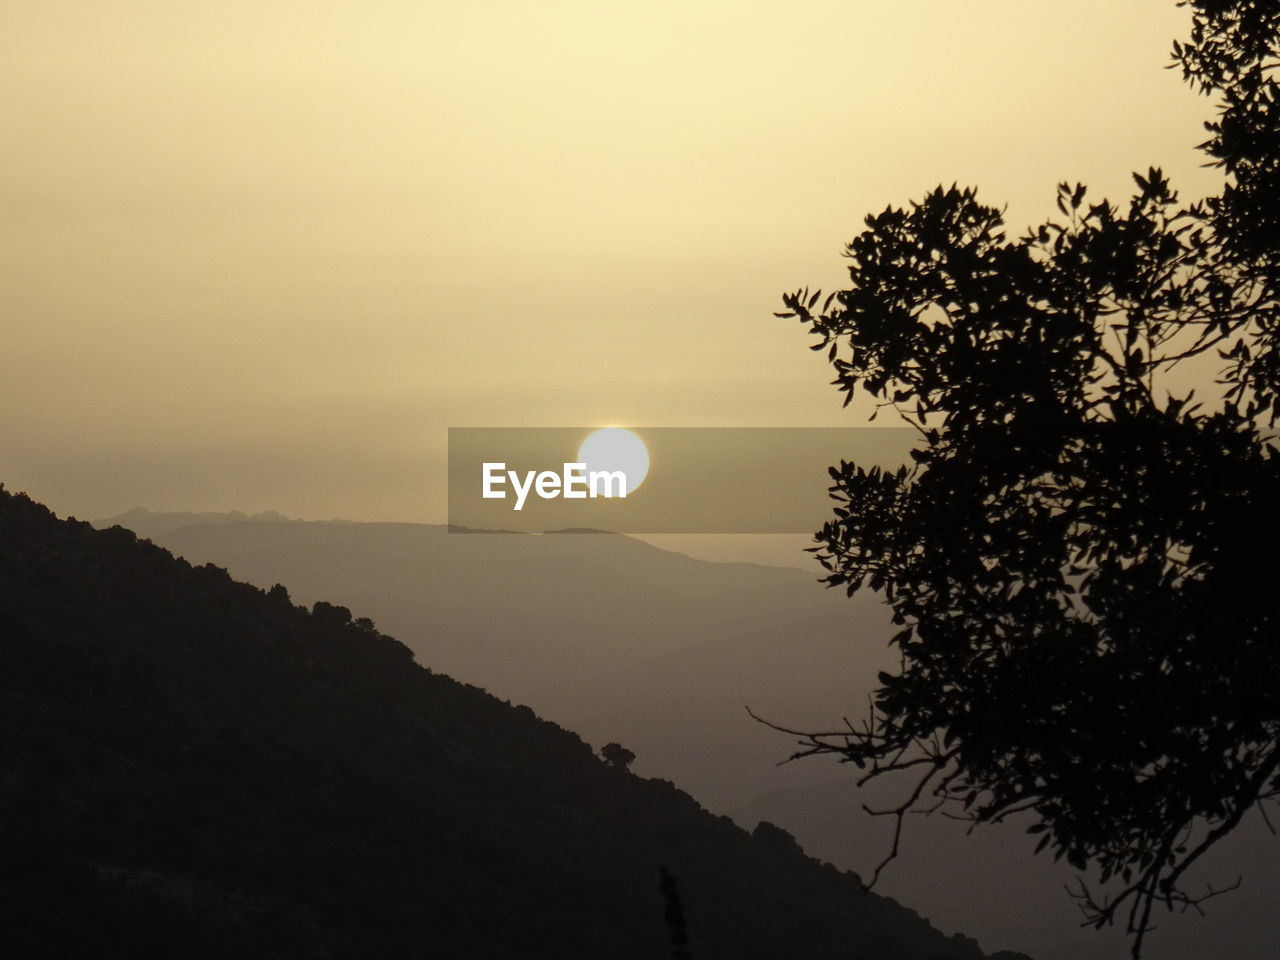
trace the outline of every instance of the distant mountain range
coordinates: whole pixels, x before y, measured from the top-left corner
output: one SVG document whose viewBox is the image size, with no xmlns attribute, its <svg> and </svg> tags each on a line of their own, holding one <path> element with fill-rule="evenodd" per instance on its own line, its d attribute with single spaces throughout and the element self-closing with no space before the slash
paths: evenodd
<svg viewBox="0 0 1280 960">
<path fill-rule="evenodd" d="M 194 563 L 213 562 L 264 588 L 283 582 L 297 600 L 339 602 L 368 617 L 413 649 L 419 662 L 522 704 L 600 744 L 616 739 L 636 752 L 635 771 L 672 780 L 716 813 L 728 813 L 747 829 L 766 819 L 792 832 L 809 852 L 847 869 L 870 870 L 888 848 L 888 822 L 867 816 L 860 805 L 887 795 L 858 793 L 843 768 L 822 759 L 777 766 L 792 750 L 788 739 L 751 721 L 744 708 L 792 727 L 825 729 L 863 711 L 878 670 L 893 667 L 890 620 L 876 596 L 822 590 L 815 571 L 700 561 L 623 536 L 608 534 L 477 534 L 429 525 L 248 520 L 222 514 L 193 525 L 179 516 L 136 511 L 98 524 L 135 522 L 158 542 Z M 1080 930 L 1078 913 L 1063 889 L 1075 872 L 1030 853 L 1034 845 L 1016 825 L 965 836 L 964 825 L 937 817 L 910 821 L 901 857 L 876 888 L 924 911 L 946 931 L 965 931 L 988 948 L 1014 947 L 1046 960 L 1105 960 L 1126 955 L 1128 944 L 1120 933 Z M 1259 822 L 1225 845 L 1214 879 L 1225 884 L 1245 872 L 1243 890 L 1210 903 L 1208 921 L 1194 916 L 1164 918 L 1150 945 L 1156 957 L 1183 960 L 1212 955 L 1252 960 L 1270 957 L 1278 932 L 1269 903 L 1280 882 L 1278 847 Z"/>
<path fill-rule="evenodd" d="M 912 911 L 864 890 L 857 876 L 807 858 L 784 830 L 763 823 L 751 834 L 708 812 L 669 782 L 646 779 L 604 761 L 580 738 L 535 714 L 416 664 L 409 649 L 334 602 L 298 607 L 283 587 L 265 591 L 238 582 L 213 565 L 192 565 L 122 529 L 95 530 L 0 489 L 0 946 L 12 957 L 351 958 L 655 958 L 673 955 L 673 935 L 695 960 L 793 957 L 976 960 L 984 956 L 972 940 L 943 936 Z M 674 889 L 659 884 L 660 869 L 674 877 Z"/>
<path fill-rule="evenodd" d="M 216 525 L 232 523 L 283 522 L 291 519 L 273 510 L 250 515 L 237 510 L 225 512 L 203 511 L 155 512 L 139 507 L 116 516 L 100 525 L 107 526 L 118 525 L 133 531 L 140 537 L 149 539 L 159 537 L 183 527 L 198 525 Z"/>
</svg>

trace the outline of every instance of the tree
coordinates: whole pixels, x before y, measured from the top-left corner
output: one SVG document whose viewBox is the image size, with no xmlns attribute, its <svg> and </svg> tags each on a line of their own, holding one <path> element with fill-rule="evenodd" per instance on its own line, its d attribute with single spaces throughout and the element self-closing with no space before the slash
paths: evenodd
<svg viewBox="0 0 1280 960">
<path fill-rule="evenodd" d="M 851 286 L 825 298 L 804 289 L 784 297 L 785 317 L 799 317 L 826 351 L 847 404 L 859 390 L 894 410 L 920 434 L 912 466 L 886 471 L 845 462 L 831 469 L 834 515 L 814 537 L 828 586 L 880 591 L 893 609 L 900 668 L 881 675 L 867 719 L 828 733 L 799 732 L 802 755 L 835 754 L 876 777 L 901 771 L 910 783 L 892 816 L 942 806 L 981 824 L 1028 814 L 1041 849 L 1099 875 L 1097 891 L 1081 880 L 1077 893 L 1087 921 L 1099 927 L 1123 918 L 1138 957 L 1154 906 L 1192 907 L 1222 889 L 1190 894 L 1185 878 L 1205 851 L 1280 792 L 1280 575 L 1274 542 L 1280 523 L 1280 469 L 1275 428 L 1280 402 L 1280 10 L 1263 0 L 1196 0 L 1190 39 L 1172 50 L 1186 80 L 1221 103 L 1203 148 L 1226 176 L 1219 196 L 1183 205 L 1159 169 L 1133 175 L 1138 189 L 1125 208 L 1087 200 L 1084 185 L 1059 185 L 1057 218 L 1008 240 L 1000 211 L 978 201 L 975 190 L 939 187 L 918 203 L 872 215 L 849 247 Z M 1217 397 L 1171 394 L 1169 372 L 1196 357 L 1218 358 Z"/>
<path fill-rule="evenodd" d="M 635 753 L 615 742 L 611 742 L 601 749 L 601 757 L 612 767 L 619 769 L 627 769 L 636 758 Z"/>
</svg>

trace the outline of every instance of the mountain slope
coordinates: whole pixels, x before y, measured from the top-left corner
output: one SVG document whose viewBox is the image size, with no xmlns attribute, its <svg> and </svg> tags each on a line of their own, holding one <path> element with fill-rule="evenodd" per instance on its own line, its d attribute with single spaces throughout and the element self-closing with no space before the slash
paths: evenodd
<svg viewBox="0 0 1280 960">
<path fill-rule="evenodd" d="M 838 591 L 824 591 L 809 572 L 741 564 L 703 562 L 615 534 L 460 534 L 421 524 L 300 522 L 196 524 L 155 536 L 156 542 L 193 562 L 213 562 L 261 588 L 283 582 L 303 603 L 323 599 L 365 611 L 433 668 L 495 692 L 598 740 L 622 739 L 638 753 L 637 768 L 675 780 L 711 807 L 727 813 L 761 790 L 793 785 L 796 777 L 825 777 L 823 771 L 774 767 L 787 745 L 748 717 L 745 706 L 789 723 L 826 724 L 844 704 L 864 702 L 858 691 L 894 661 L 876 628 L 889 620 L 873 597 L 849 601 Z"/>
<path fill-rule="evenodd" d="M 669 783 L 642 779 L 606 765 L 574 734 L 414 663 L 408 649 L 337 607 L 319 602 L 311 613 L 294 605 L 282 588 L 263 593 L 210 566 L 194 567 L 122 529 L 98 531 L 0 489 L 0 819 L 0 931 L 14 956 L 355 957 L 660 957 L 667 953 L 658 865 L 677 876 L 694 958 L 814 957 L 979 958 L 973 942 L 943 937 L 913 912 L 862 890 L 857 878 L 806 858 L 782 831 L 761 826 L 754 837 L 705 811 Z"/>
<path fill-rule="evenodd" d="M 302 601 L 338 601 L 366 613 L 413 649 L 419 661 L 534 708 L 598 744 L 617 739 L 637 752 L 636 771 L 674 780 L 705 805 L 749 828 L 764 818 L 792 832 L 808 852 L 848 869 L 870 871 L 890 847 L 892 824 L 862 811 L 898 798 L 899 782 L 859 793 L 850 780 L 828 785 L 843 769 L 824 758 L 776 767 L 791 750 L 790 740 L 749 720 L 743 705 L 789 727 L 827 729 L 843 715 L 860 716 L 877 672 L 894 664 L 886 641 L 895 631 L 876 596 L 825 591 L 805 571 L 699 561 L 618 535 L 457 535 L 442 527 L 388 523 L 230 522 L 234 517 L 181 527 L 182 517 L 152 513 L 158 542 L 194 562 L 211 561 L 264 588 L 282 582 Z M 908 822 L 900 859 L 882 876 L 877 890 L 924 910 L 941 929 L 975 935 L 983 945 L 1011 947 L 1051 960 L 1111 960 L 1129 950 L 1122 930 L 1081 930 L 1076 905 L 1063 891 L 1076 877 L 1067 865 L 1031 855 L 1036 841 L 1015 824 L 967 833 L 964 824 L 933 816 Z M 1211 903 L 1206 919 L 1191 912 L 1163 917 L 1150 945 L 1170 960 L 1216 955 L 1244 960 L 1270 960 L 1277 928 L 1270 902 L 1280 885 L 1276 843 L 1260 820 L 1245 824 L 1206 869 L 1218 887 L 1245 876 L 1243 889 Z"/>
</svg>

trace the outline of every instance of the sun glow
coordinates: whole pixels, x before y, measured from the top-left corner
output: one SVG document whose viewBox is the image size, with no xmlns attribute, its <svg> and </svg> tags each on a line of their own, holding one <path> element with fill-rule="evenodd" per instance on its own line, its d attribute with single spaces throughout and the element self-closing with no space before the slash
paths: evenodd
<svg viewBox="0 0 1280 960">
<path fill-rule="evenodd" d="M 596 430 L 585 439 L 579 449 L 577 459 L 585 464 L 588 474 L 597 471 L 622 471 L 626 477 L 626 495 L 630 494 L 639 487 L 646 477 L 649 469 L 649 454 L 641 438 L 627 428 L 609 427 Z"/>
</svg>

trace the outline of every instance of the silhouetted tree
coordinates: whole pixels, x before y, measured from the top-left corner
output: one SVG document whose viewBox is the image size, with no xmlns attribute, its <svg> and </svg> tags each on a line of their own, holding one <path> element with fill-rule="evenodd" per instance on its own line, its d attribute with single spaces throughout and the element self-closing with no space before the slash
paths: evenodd
<svg viewBox="0 0 1280 960">
<path fill-rule="evenodd" d="M 836 511 L 815 538 L 828 585 L 881 591 L 893 609 L 901 667 L 882 675 L 867 719 L 830 733 L 801 733 L 801 756 L 832 752 L 866 770 L 866 779 L 905 770 L 911 784 L 890 816 L 941 803 L 980 823 L 1029 812 L 1040 844 L 1079 869 L 1095 866 L 1107 897 L 1079 884 L 1085 917 L 1099 928 L 1123 916 L 1138 956 L 1154 903 L 1185 908 L 1221 890 L 1191 895 L 1185 872 L 1251 809 L 1280 794 L 1280 571 L 1273 539 L 1280 528 L 1280 466 L 1274 428 L 1280 412 L 1280 84 L 1280 6 L 1261 0 L 1196 0 L 1190 42 L 1174 45 L 1173 58 L 1191 84 L 1221 101 L 1203 148 L 1226 174 L 1221 195 L 1184 206 L 1160 170 L 1134 175 L 1138 190 L 1126 207 L 1087 201 L 1084 185 L 1058 187 L 1058 218 L 1008 240 L 1000 211 L 979 202 L 973 190 L 941 187 L 907 209 L 886 208 L 849 245 L 851 286 L 825 298 L 805 290 L 784 297 L 787 311 L 820 337 L 847 403 L 861 388 L 920 432 L 913 465 L 889 472 L 844 462 L 831 470 Z M 1216 398 L 1171 395 L 1167 373 L 1178 363 L 1216 353 L 1223 363 Z"/>
<path fill-rule="evenodd" d="M 326 624 L 342 626 L 352 622 L 352 615 L 350 609 L 344 606 L 332 604 L 324 601 L 317 601 L 312 608 L 313 615 L 318 621 Z"/>
<path fill-rule="evenodd" d="M 621 769 L 627 769 L 636 757 L 632 751 L 615 742 L 611 742 L 601 749 L 601 756 L 610 766 Z"/>
<path fill-rule="evenodd" d="M 688 948 L 687 925 L 682 901 L 678 892 L 675 878 L 663 864 L 659 869 L 660 873 L 660 888 L 664 902 L 664 916 L 668 929 L 672 960 L 692 960 Z"/>
</svg>

